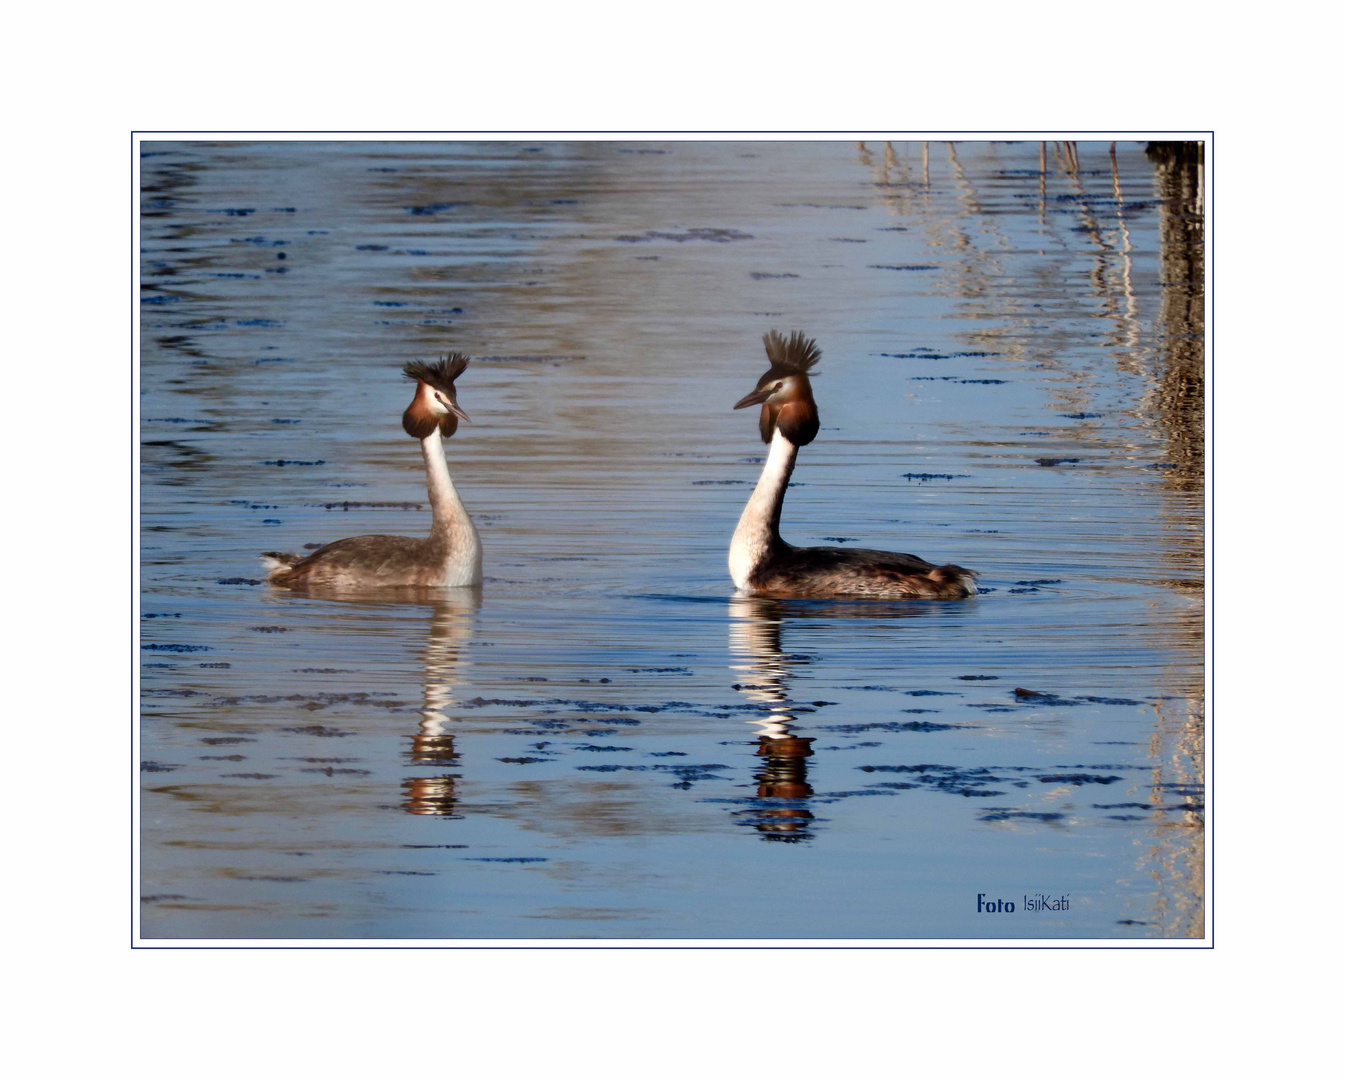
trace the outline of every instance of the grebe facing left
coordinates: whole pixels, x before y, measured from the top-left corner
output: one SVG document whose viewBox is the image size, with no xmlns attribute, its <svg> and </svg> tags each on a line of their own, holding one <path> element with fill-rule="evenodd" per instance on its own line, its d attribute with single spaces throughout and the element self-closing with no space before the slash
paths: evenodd
<svg viewBox="0 0 1345 1080">
<path fill-rule="evenodd" d="M 775 597 L 956 600 L 975 592 L 975 573 L 954 565 L 937 566 L 913 555 L 873 550 L 825 547 L 797 548 L 781 539 L 779 526 L 782 504 L 799 448 L 811 442 L 819 431 L 818 413 L 808 374 L 822 355 L 813 340 L 796 331 L 787 340 L 774 330 L 763 338 L 771 367 L 753 390 L 733 407 L 737 409 L 761 404 L 760 433 L 771 448 L 760 479 L 743 512 L 731 542 L 728 562 L 733 583 L 743 594 Z"/>
<path fill-rule="evenodd" d="M 305 556 L 271 551 L 262 555 L 271 584 L 294 588 L 359 588 L 401 586 L 472 586 L 480 583 L 482 570 L 480 536 L 455 490 L 444 456 L 443 439 L 453 436 L 460 420 L 470 419 L 457 403 L 454 381 L 466 369 L 469 359 L 456 352 L 435 363 L 409 363 L 403 373 L 416 382 L 415 397 L 401 418 L 405 432 L 420 441 L 425 462 L 432 517 L 431 534 L 426 540 L 387 535 L 367 535 L 335 541 Z"/>
</svg>

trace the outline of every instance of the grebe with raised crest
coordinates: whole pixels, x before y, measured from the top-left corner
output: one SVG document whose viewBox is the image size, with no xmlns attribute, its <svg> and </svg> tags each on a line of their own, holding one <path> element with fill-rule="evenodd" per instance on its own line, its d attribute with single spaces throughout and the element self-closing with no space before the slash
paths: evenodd
<svg viewBox="0 0 1345 1080">
<path fill-rule="evenodd" d="M 760 434 L 771 447 L 759 480 L 741 516 L 730 545 L 728 564 L 734 585 L 744 594 L 779 597 L 955 600 L 975 593 L 975 573 L 952 564 L 938 566 L 910 554 L 874 550 L 828 547 L 797 548 L 781 539 L 779 527 L 782 505 L 799 448 L 812 442 L 819 430 L 818 412 L 808 375 L 822 355 L 815 342 L 796 330 L 787 339 L 774 330 L 763 337 L 770 367 L 755 389 L 735 404 L 735 410 L 760 404 Z"/>
<path fill-rule="evenodd" d="M 404 431 L 421 442 L 433 519 L 429 538 L 424 539 L 387 535 L 364 535 L 332 542 L 305 556 L 270 551 L 261 555 L 271 584 L 293 588 L 357 588 L 407 586 L 474 586 L 481 582 L 482 562 L 480 537 L 453 484 L 444 455 L 443 440 L 455 434 L 459 420 L 470 420 L 457 403 L 455 380 L 468 367 L 468 357 L 456 352 L 434 363 L 408 363 L 403 374 L 416 382 L 415 396 L 401 418 Z"/>
</svg>

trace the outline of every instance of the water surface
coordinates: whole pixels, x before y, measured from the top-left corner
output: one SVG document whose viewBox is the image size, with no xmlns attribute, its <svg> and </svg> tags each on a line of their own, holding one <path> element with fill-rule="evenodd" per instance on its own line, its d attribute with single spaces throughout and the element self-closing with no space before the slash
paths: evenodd
<svg viewBox="0 0 1345 1080">
<path fill-rule="evenodd" d="M 145 938 L 1141 938 L 1203 935 L 1203 252 L 1199 168 L 1136 144 L 430 143 L 144 143 L 142 160 L 141 467 L 141 931 Z M 765 454 L 752 417 L 730 409 L 765 369 L 762 333 L 802 329 L 819 340 L 821 435 L 802 452 L 782 521 L 790 542 L 886 547 L 978 569 L 981 595 L 956 604 L 807 603 L 734 599 L 725 564 L 728 539 Z M 477 357 L 457 387 L 472 422 L 447 443 L 451 472 L 484 538 L 486 579 L 481 589 L 329 599 L 272 590 L 255 556 L 370 532 L 424 534 L 429 516 L 418 447 L 399 428 L 409 391 L 399 367 L 452 349 Z M 1068 910 L 1025 911 L 1036 896 L 1069 899 Z"/>
</svg>

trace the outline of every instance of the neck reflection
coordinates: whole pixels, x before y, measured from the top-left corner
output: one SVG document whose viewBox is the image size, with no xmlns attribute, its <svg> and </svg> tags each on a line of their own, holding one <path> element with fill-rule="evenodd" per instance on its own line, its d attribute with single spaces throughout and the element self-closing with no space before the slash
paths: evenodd
<svg viewBox="0 0 1345 1080">
<path fill-rule="evenodd" d="M 465 654 L 472 632 L 473 616 L 480 604 L 480 591 L 478 587 L 451 590 L 434 602 L 424 657 L 423 698 L 418 730 L 411 736 L 407 755 L 409 767 L 439 769 L 434 775 L 414 775 L 402 780 L 402 807 L 407 813 L 424 816 L 456 816 L 458 774 L 441 771 L 457 767 L 460 756 L 455 744 L 453 705 L 453 688 L 461 679 L 461 671 L 466 662 Z"/>
<path fill-rule="evenodd" d="M 791 701 L 790 684 L 797 668 L 809 662 L 806 657 L 785 654 L 781 648 L 782 611 L 780 601 L 763 598 L 735 596 L 730 601 L 730 651 L 737 662 L 730 666 L 741 678 L 734 686 L 751 701 L 765 708 L 749 722 L 758 736 L 756 755 L 762 759 L 755 773 L 757 805 L 743 815 L 766 840 L 794 842 L 810 838 L 813 815 L 806 802 L 814 794 L 806 773 L 814 739 L 794 735 L 796 703 Z"/>
</svg>

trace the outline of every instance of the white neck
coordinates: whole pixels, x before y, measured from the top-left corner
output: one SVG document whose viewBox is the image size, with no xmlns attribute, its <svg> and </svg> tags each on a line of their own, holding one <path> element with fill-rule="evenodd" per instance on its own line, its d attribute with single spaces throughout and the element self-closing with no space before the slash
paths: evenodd
<svg viewBox="0 0 1345 1080">
<path fill-rule="evenodd" d="M 767 460 L 755 489 L 740 518 L 730 546 L 729 567 L 733 582 L 739 590 L 744 590 L 751 575 L 769 555 L 773 547 L 780 545 L 779 522 L 783 500 L 799 449 L 777 429 L 774 433 Z"/>
<path fill-rule="evenodd" d="M 428 492 L 432 510 L 431 540 L 443 544 L 445 579 L 441 584 L 453 586 L 475 585 L 480 583 L 482 563 L 479 535 L 454 487 L 445 459 L 442 436 L 437 426 L 430 435 L 421 440 L 426 467 Z"/>
</svg>

